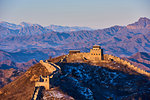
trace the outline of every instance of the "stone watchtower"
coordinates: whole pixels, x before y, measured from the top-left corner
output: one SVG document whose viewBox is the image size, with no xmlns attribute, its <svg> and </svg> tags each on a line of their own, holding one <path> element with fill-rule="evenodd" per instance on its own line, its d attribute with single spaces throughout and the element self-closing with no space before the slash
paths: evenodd
<svg viewBox="0 0 150 100">
<path fill-rule="evenodd" d="M 90 51 L 90 55 L 93 59 L 94 57 L 94 60 L 103 60 L 104 59 L 103 56 L 103 49 L 100 49 L 102 48 L 98 45 L 94 45 L 92 50 L 91 48 Z"/>
</svg>

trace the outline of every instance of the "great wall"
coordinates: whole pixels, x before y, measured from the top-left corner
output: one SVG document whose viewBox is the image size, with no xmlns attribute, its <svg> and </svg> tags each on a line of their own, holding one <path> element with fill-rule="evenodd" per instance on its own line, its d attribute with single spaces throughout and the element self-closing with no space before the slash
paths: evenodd
<svg viewBox="0 0 150 100">
<path fill-rule="evenodd" d="M 133 70 L 148 77 L 150 77 L 150 73 L 149 73 L 144 70 L 137 67 L 133 65 L 129 62 L 118 57 L 112 55 L 104 54 L 103 53 L 103 48 L 102 50 L 100 46 L 95 45 L 94 47 L 93 45 L 93 49 L 89 50 L 91 51 L 87 53 L 81 53 L 80 50 L 70 50 L 68 55 L 63 56 L 59 61 L 61 63 L 65 62 L 66 64 L 66 61 L 73 61 L 78 59 L 78 61 L 83 60 L 85 62 L 89 62 L 96 63 L 100 62 L 101 63 L 106 63 L 113 62 L 126 66 L 132 70 Z M 47 76 L 43 77 L 44 76 L 40 76 L 40 78 L 39 82 L 35 82 L 35 88 L 34 93 L 32 99 L 33 100 L 38 100 L 38 95 L 39 97 L 40 93 L 44 87 L 47 91 L 48 90 L 51 88 L 50 84 L 50 80 L 52 79 L 54 75 L 59 73 L 61 72 L 61 68 L 59 66 L 52 62 L 47 61 L 47 59 L 44 63 L 43 60 L 40 60 L 40 64 L 46 68 L 51 74 Z M 104 67 L 108 67 L 109 66 L 105 64 L 101 65 Z"/>
<path fill-rule="evenodd" d="M 34 92 L 32 98 L 32 100 L 40 100 L 38 99 L 42 96 L 40 96 L 43 89 L 46 88 L 44 89 L 48 90 L 52 87 L 50 85 L 50 81 L 53 77 L 53 76 L 61 72 L 61 68 L 57 65 L 51 62 L 48 62 L 47 59 L 44 63 L 43 60 L 40 60 L 40 64 L 45 67 L 48 71 L 48 72 L 52 74 L 49 75 L 44 77 L 42 76 L 40 76 L 40 78 L 38 82 L 35 82 L 35 87 Z"/>
<path fill-rule="evenodd" d="M 103 49 L 101 49 L 101 47 L 96 45 L 92 47 L 94 48 L 89 51 L 91 52 L 85 53 L 85 52 L 83 53 L 79 52 L 79 50 L 77 50 L 73 51 L 72 49 L 70 53 L 69 51 L 69 55 L 66 56 L 71 56 L 73 56 L 68 59 L 70 60 L 70 58 L 72 59 L 76 58 L 80 59 L 84 59 L 83 60 L 88 62 L 89 61 L 95 63 L 100 63 L 98 62 L 102 63 L 106 63 L 114 61 L 115 62 L 122 65 L 126 66 L 131 69 L 137 72 L 146 76 L 150 77 L 150 73 L 149 73 L 144 70 L 137 67 L 133 65 L 129 62 L 118 57 L 111 55 L 107 54 L 103 54 Z M 106 64 L 103 64 L 103 67 L 107 67 Z M 76 53 L 75 51 L 76 51 L 77 51 Z M 66 58 L 68 57 L 64 57 Z"/>
<path fill-rule="evenodd" d="M 105 54 L 104 57 L 105 55 L 105 59 L 109 60 L 107 61 L 112 60 L 120 64 L 125 65 L 131 69 L 137 71 L 139 73 L 147 76 L 150 77 L 150 73 L 149 73 L 144 70 L 137 67 L 133 65 L 129 62 L 118 57 L 111 55 Z"/>
</svg>

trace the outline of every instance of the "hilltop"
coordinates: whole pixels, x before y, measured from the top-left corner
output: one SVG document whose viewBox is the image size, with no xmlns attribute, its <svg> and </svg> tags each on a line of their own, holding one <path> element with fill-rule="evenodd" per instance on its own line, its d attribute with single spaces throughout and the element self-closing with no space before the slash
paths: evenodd
<svg viewBox="0 0 150 100">
<path fill-rule="evenodd" d="M 66 99 L 68 98 L 72 100 L 74 99 L 79 100 L 83 100 L 87 99 L 91 100 L 95 99 L 95 100 L 112 98 L 115 100 L 119 99 L 120 100 L 127 100 L 135 98 L 146 98 L 146 100 L 148 100 L 150 91 L 149 89 L 150 81 L 150 76 L 145 71 L 140 69 L 124 60 L 114 56 L 106 54 L 103 54 L 103 52 L 96 53 L 96 51 L 102 51 L 99 46 L 95 46 L 95 48 L 91 49 L 91 51 L 86 53 L 84 52 L 80 52 L 76 50 L 75 51 L 71 50 L 68 55 L 64 55 L 54 58 L 49 59 L 45 63 L 46 65 L 44 65 L 41 62 L 29 68 L 24 74 L 14 81 L 0 89 L 1 93 L 0 98 L 6 98 L 3 100 L 9 100 L 7 99 L 16 100 L 24 99 L 27 100 L 31 99 L 34 92 L 34 90 L 35 82 L 39 80 L 39 76 L 41 75 L 46 76 L 51 74 L 53 74 L 48 71 L 46 66 L 48 63 L 48 62 L 52 62 L 59 66 L 61 70 L 58 75 L 54 76 L 50 79 L 50 84 L 52 87 L 48 90 L 44 90 L 42 93 L 42 98 L 49 99 L 51 98 L 56 99 Z"/>
</svg>

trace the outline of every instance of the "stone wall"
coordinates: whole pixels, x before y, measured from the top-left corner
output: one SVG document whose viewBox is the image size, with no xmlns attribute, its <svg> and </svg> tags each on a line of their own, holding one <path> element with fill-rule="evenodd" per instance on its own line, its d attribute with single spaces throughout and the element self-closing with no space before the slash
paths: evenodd
<svg viewBox="0 0 150 100">
<path fill-rule="evenodd" d="M 40 80 L 41 79 L 45 80 L 42 82 L 37 82 L 35 83 L 35 87 L 37 87 L 44 86 L 47 91 L 50 87 L 49 83 L 51 82 L 49 82 L 50 78 L 49 76 L 44 77 L 40 76 Z"/>
<path fill-rule="evenodd" d="M 48 71 L 48 72 L 52 73 L 52 72 L 56 71 L 56 68 L 50 64 L 46 62 L 43 62 L 43 60 L 40 60 L 40 63 L 44 66 L 45 66 Z"/>
<path fill-rule="evenodd" d="M 91 53 L 87 52 L 89 53 L 83 52 L 82 53 L 78 53 L 66 55 L 68 56 L 66 58 L 67 62 L 71 62 L 75 61 L 76 63 L 76 61 L 81 62 L 91 61 L 92 62 L 97 62 L 101 61 L 101 56 L 99 55 L 91 55 Z M 62 60 L 63 62 L 63 59 Z"/>
<path fill-rule="evenodd" d="M 133 65 L 129 62 L 118 57 L 111 55 L 105 54 L 104 56 L 104 60 L 109 61 L 114 61 L 120 64 L 125 65 L 131 69 L 136 71 L 137 72 L 141 74 L 143 74 L 149 77 L 150 77 L 150 73 L 149 73 L 144 70 L 137 67 Z"/>
<path fill-rule="evenodd" d="M 45 61 L 47 62 L 43 62 L 43 60 L 40 60 L 40 62 L 48 71 L 49 72 L 52 74 L 45 77 L 41 76 L 40 75 L 40 79 L 38 83 L 37 81 L 35 84 L 35 88 L 36 87 L 44 86 L 47 91 L 50 87 L 50 78 L 53 78 L 53 75 L 57 73 L 58 71 L 58 73 L 61 72 L 61 68 L 57 65 L 51 62 Z M 45 81 L 40 81 L 43 80 Z"/>
</svg>

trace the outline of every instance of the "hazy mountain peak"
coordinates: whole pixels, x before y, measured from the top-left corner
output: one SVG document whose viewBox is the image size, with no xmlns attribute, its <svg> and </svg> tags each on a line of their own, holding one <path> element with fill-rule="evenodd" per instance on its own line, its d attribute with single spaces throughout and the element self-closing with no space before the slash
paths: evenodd
<svg viewBox="0 0 150 100">
<path fill-rule="evenodd" d="M 94 30 L 92 28 L 86 27 L 72 26 L 73 27 L 69 26 L 65 26 L 55 25 L 48 25 L 50 26 L 46 26 L 45 28 L 50 29 L 57 32 L 70 32 L 74 31 L 87 30 Z"/>
<path fill-rule="evenodd" d="M 25 22 L 21 22 L 20 25 L 23 27 L 21 28 L 31 27 L 38 28 L 42 28 L 44 27 L 38 24 L 34 24 Z"/>
<path fill-rule="evenodd" d="M 132 29 L 137 29 L 150 28 L 150 19 L 149 19 L 145 17 L 141 17 L 138 21 L 132 24 L 129 24 L 127 27 L 127 28 Z"/>
<path fill-rule="evenodd" d="M 116 31 L 120 30 L 121 29 L 125 27 L 123 26 L 116 25 L 109 28 L 105 28 L 108 29 L 112 29 Z"/>
<path fill-rule="evenodd" d="M 150 19 L 145 17 L 141 17 L 138 21 L 139 22 L 147 22 L 145 23 L 150 22 Z"/>
<path fill-rule="evenodd" d="M 18 25 L 4 21 L 1 21 L 0 24 L 1 26 L 11 29 L 15 29 L 13 30 L 17 29 L 22 28 L 20 27 L 22 26 Z"/>
<path fill-rule="evenodd" d="M 28 27 L 33 25 L 30 23 L 25 22 L 21 22 L 20 25 L 24 27 Z"/>
</svg>

